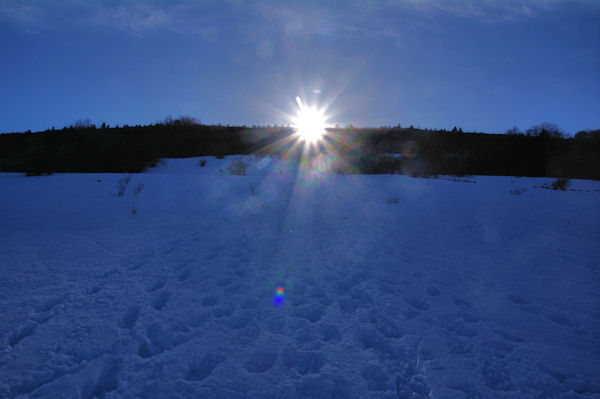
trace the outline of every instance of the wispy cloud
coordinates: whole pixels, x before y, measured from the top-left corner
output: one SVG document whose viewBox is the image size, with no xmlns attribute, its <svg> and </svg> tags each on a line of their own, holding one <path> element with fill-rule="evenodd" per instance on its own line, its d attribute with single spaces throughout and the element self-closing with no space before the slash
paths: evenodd
<svg viewBox="0 0 600 399">
<path fill-rule="evenodd" d="M 209 43 L 215 41 L 218 34 L 218 28 L 209 12 L 205 12 L 210 6 L 209 2 L 179 1 L 166 2 L 133 0 L 123 1 L 105 1 L 67 0 L 59 3 L 36 0 L 27 1 L 5 0 L 0 6 L 0 21 L 10 22 L 26 31 L 34 33 L 50 29 L 65 28 L 76 28 L 97 27 L 139 36 L 156 30 L 166 30 L 188 35 L 197 35 Z"/>
<path fill-rule="evenodd" d="M 208 2 L 182 2 L 154 3 L 138 1 L 129 1 L 108 6 L 104 4 L 97 4 L 88 10 L 86 22 L 96 26 L 123 32 L 137 36 L 141 36 L 150 32 L 162 31 L 170 31 L 185 35 L 197 36 L 206 42 L 211 43 L 218 41 L 220 23 L 217 16 L 210 12 L 210 8 Z"/>
<path fill-rule="evenodd" d="M 384 6 L 392 6 L 410 9 L 425 15 L 451 15 L 486 23 L 498 23 L 523 20 L 540 16 L 567 8 L 582 7 L 596 12 L 600 11 L 600 3 L 593 0 L 457 0 L 453 1 L 443 0 L 388 0 Z"/>
<path fill-rule="evenodd" d="M 7 2 L 9 3 L 0 4 L 0 22 L 11 23 L 16 25 L 29 32 L 33 32 L 41 28 L 46 24 L 45 18 L 46 14 L 44 9 L 34 4 L 21 2 Z"/>
<path fill-rule="evenodd" d="M 581 7 L 600 13 L 600 2 L 592 0 L 378 0 L 284 1 L 267 0 L 246 2 L 239 0 L 171 0 L 129 0 L 117 1 L 67 0 L 56 2 L 37 0 L 3 0 L 0 4 L 0 21 L 9 22 L 29 31 L 34 32 L 53 28 L 59 20 L 61 24 L 81 27 L 92 26 L 121 31 L 134 35 L 140 35 L 157 30 L 167 30 L 188 35 L 198 35 L 208 42 L 217 40 L 220 26 L 225 19 L 220 20 L 214 16 L 215 6 L 223 12 L 243 13 L 260 21 L 250 21 L 251 29 L 290 36 L 307 35 L 333 36 L 343 34 L 357 34 L 384 37 L 400 42 L 402 38 L 394 24 L 380 18 L 391 13 L 407 15 L 414 19 L 431 18 L 447 15 L 488 23 L 498 23 L 521 20 L 572 7 Z"/>
<path fill-rule="evenodd" d="M 252 4 L 250 11 L 260 21 L 259 26 L 264 26 L 263 31 L 271 32 L 275 31 L 285 37 L 293 39 L 311 37 L 338 38 L 355 35 L 380 37 L 399 38 L 396 32 L 390 25 L 382 24 L 375 12 L 377 10 L 368 3 L 346 1 L 338 4 L 334 2 L 326 3 L 288 1 L 290 2 L 270 2 L 264 1 Z M 256 29 L 256 23 L 251 28 Z"/>
<path fill-rule="evenodd" d="M 129 2 L 112 6 L 108 6 L 97 4 L 85 10 L 87 15 L 86 22 L 94 25 L 107 27 L 113 29 L 125 31 L 134 34 L 140 34 L 153 29 L 170 29 L 174 26 L 173 15 L 170 8 L 162 8 L 146 3 L 135 2 L 133 3 Z"/>
<path fill-rule="evenodd" d="M 266 0 L 242 4 L 260 23 L 251 24 L 247 38 L 251 39 L 261 35 L 277 35 L 286 38 L 294 38 L 317 36 L 335 38 L 352 38 L 358 36 L 392 41 L 398 48 L 402 48 L 408 34 L 443 33 L 445 17 L 455 17 L 483 24 L 497 24 L 511 22 L 523 22 L 552 13 L 557 13 L 566 8 L 582 7 L 596 12 L 600 11 L 600 2 L 589 0 L 359 0 L 299 1 L 291 0 L 283 2 Z"/>
</svg>

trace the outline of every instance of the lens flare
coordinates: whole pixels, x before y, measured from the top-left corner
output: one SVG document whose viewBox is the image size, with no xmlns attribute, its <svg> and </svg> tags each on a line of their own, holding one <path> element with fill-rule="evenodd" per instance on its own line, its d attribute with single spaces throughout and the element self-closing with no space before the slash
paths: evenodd
<svg viewBox="0 0 600 399">
<path fill-rule="evenodd" d="M 283 305 L 284 301 L 284 288 L 282 287 L 277 287 L 276 292 L 276 293 L 273 297 L 273 302 L 274 306 L 279 307 Z"/>
<path fill-rule="evenodd" d="M 324 115 L 323 111 L 313 106 L 308 107 L 303 104 L 299 96 L 295 98 L 299 108 L 295 118 L 293 118 L 293 126 L 296 130 L 296 135 L 302 140 L 309 144 L 313 144 L 321 140 L 326 131 L 326 118 Z"/>
</svg>

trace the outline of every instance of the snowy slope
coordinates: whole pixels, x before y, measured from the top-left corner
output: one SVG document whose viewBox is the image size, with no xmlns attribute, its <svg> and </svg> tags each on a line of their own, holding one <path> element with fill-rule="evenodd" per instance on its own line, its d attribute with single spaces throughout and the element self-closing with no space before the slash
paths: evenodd
<svg viewBox="0 0 600 399">
<path fill-rule="evenodd" d="M 537 188 L 550 179 L 486 177 L 422 179 L 391 175 L 336 175 L 307 169 L 280 159 L 244 157 L 250 165 L 246 176 L 231 176 L 226 170 L 235 157 L 209 158 L 202 168 L 198 158 L 168 159 L 147 173 L 132 176 L 123 198 L 116 195 L 118 181 L 124 174 L 60 174 L 36 177 L 0 173 L 0 397 L 287 398 L 600 398 L 600 182 L 572 181 L 573 191 L 561 192 Z M 284 287 L 284 304 L 278 307 L 272 304 L 277 287 Z M 132 191 L 143 183 L 136 197 Z"/>
</svg>

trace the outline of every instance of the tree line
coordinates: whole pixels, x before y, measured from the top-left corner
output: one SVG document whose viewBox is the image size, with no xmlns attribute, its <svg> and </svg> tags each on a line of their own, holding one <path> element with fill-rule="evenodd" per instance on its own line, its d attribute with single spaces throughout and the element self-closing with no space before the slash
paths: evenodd
<svg viewBox="0 0 600 399">
<path fill-rule="evenodd" d="M 579 178 L 600 180 L 600 130 L 579 132 L 573 137 L 566 137 L 557 126 L 549 124 L 541 124 L 522 132 L 514 128 L 503 134 L 464 133 L 458 127 L 449 131 L 400 127 L 358 129 L 353 127 L 328 129 L 326 149 L 342 160 L 336 170 L 341 173 L 406 173 L 414 175 L 446 174 L 455 175 L 494 175 Z M 192 118 L 184 117 L 146 126 L 95 126 L 88 120 L 79 121 L 72 126 L 57 130 L 51 129 L 36 133 L 32 132 L 0 134 L 0 172 L 22 172 L 31 175 L 60 172 L 140 172 L 156 164 L 158 159 L 167 157 L 222 156 L 232 154 L 283 154 L 300 159 L 302 149 L 289 138 L 294 133 L 290 127 L 267 128 L 238 126 L 202 125 Z"/>
</svg>

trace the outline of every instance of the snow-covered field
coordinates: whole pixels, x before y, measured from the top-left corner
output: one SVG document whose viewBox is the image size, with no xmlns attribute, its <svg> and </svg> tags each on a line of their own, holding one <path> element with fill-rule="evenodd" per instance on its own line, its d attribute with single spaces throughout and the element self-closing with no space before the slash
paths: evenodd
<svg viewBox="0 0 600 399">
<path fill-rule="evenodd" d="M 600 182 L 572 181 L 573 192 L 535 188 L 552 180 L 539 178 L 483 177 L 424 179 L 393 175 L 337 175 L 300 168 L 289 162 L 267 158 L 250 158 L 247 176 L 229 176 L 227 167 L 235 156 L 224 159 L 206 158 L 206 167 L 199 167 L 199 159 L 169 159 L 147 173 L 133 175 L 123 196 L 116 196 L 119 174 L 59 174 L 37 177 L 0 173 L 0 397 L 96 398 L 414 398 L 600 398 Z M 283 306 L 273 305 L 277 287 L 285 289 Z"/>
</svg>

